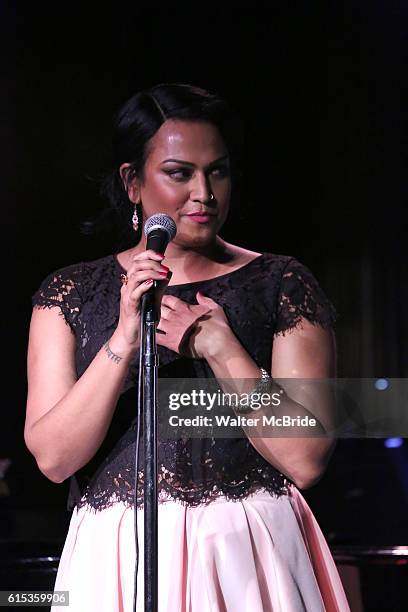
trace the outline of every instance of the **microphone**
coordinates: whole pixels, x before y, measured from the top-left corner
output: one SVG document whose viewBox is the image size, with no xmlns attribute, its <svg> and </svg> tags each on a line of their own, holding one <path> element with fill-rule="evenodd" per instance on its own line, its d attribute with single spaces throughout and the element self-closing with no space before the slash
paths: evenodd
<svg viewBox="0 0 408 612">
<path fill-rule="evenodd" d="M 169 242 L 175 238 L 177 230 L 175 222 L 171 217 L 164 213 L 156 213 L 147 219 L 144 227 L 144 231 L 147 241 L 146 250 L 151 249 L 158 253 L 163 254 Z"/>
<path fill-rule="evenodd" d="M 151 249 L 160 254 L 164 254 L 168 244 L 176 236 L 177 230 L 175 222 L 171 217 L 164 213 L 156 213 L 147 219 L 144 228 L 144 232 L 147 239 L 146 250 Z M 146 313 L 146 321 L 158 321 L 158 314 L 155 307 L 155 291 L 161 281 L 154 280 L 152 287 L 143 295 L 142 299 Z"/>
</svg>

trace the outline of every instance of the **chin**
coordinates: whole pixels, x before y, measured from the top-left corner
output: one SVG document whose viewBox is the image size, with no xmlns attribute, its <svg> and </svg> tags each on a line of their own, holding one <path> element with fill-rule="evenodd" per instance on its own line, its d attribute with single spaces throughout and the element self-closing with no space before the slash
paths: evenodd
<svg viewBox="0 0 408 612">
<path fill-rule="evenodd" d="M 215 241 L 216 236 L 213 231 L 204 231 L 206 232 L 201 232 L 194 235 L 189 235 L 185 233 L 178 233 L 175 243 L 176 244 L 184 248 L 192 247 L 200 247 L 205 246 Z"/>
<path fill-rule="evenodd" d="M 189 240 L 178 242 L 178 245 L 186 249 L 190 248 L 192 249 L 205 247 L 211 244 L 214 240 L 209 238 L 205 239 L 202 237 L 198 237 L 196 238 L 192 238 Z"/>
</svg>

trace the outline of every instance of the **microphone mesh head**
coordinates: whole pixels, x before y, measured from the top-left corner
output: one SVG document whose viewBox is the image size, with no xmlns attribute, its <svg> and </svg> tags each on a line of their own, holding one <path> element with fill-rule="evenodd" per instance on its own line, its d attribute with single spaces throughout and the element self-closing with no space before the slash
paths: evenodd
<svg viewBox="0 0 408 612">
<path fill-rule="evenodd" d="M 148 218 L 144 226 L 144 231 L 146 238 L 153 229 L 159 228 L 164 230 L 168 233 L 169 237 L 169 241 L 173 240 L 176 234 L 177 230 L 176 225 L 174 221 L 171 217 L 164 213 L 157 213 Z"/>
</svg>

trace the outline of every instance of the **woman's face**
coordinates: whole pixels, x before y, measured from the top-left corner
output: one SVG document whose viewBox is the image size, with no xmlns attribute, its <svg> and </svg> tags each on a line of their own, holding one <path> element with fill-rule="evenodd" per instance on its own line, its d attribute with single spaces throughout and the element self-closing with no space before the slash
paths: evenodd
<svg viewBox="0 0 408 612">
<path fill-rule="evenodd" d="M 151 140 L 148 146 L 148 154 L 145 165 L 143 181 L 136 185 L 138 196 L 142 203 L 144 220 L 157 212 L 163 212 L 173 218 L 177 226 L 177 235 L 172 244 L 186 247 L 203 246 L 213 241 L 225 220 L 229 209 L 231 186 L 228 152 L 224 142 L 217 128 L 209 123 L 198 121 L 167 120 Z"/>
</svg>

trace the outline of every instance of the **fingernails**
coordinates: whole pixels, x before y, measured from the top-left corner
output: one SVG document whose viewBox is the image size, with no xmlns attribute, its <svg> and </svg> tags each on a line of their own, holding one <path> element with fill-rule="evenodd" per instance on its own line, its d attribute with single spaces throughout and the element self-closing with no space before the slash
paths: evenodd
<svg viewBox="0 0 408 612">
<path fill-rule="evenodd" d="M 161 253 L 158 253 L 156 254 L 163 258 L 165 257 L 165 255 Z"/>
<path fill-rule="evenodd" d="M 167 276 L 168 272 L 161 272 L 160 270 L 159 274 L 162 276 L 168 277 Z"/>
<path fill-rule="evenodd" d="M 151 285 L 153 283 L 153 279 L 149 279 L 145 281 L 144 284 L 147 285 Z"/>
<path fill-rule="evenodd" d="M 169 271 L 169 267 L 165 266 L 166 265 L 161 264 L 162 269 L 163 268 L 168 272 Z"/>
</svg>

